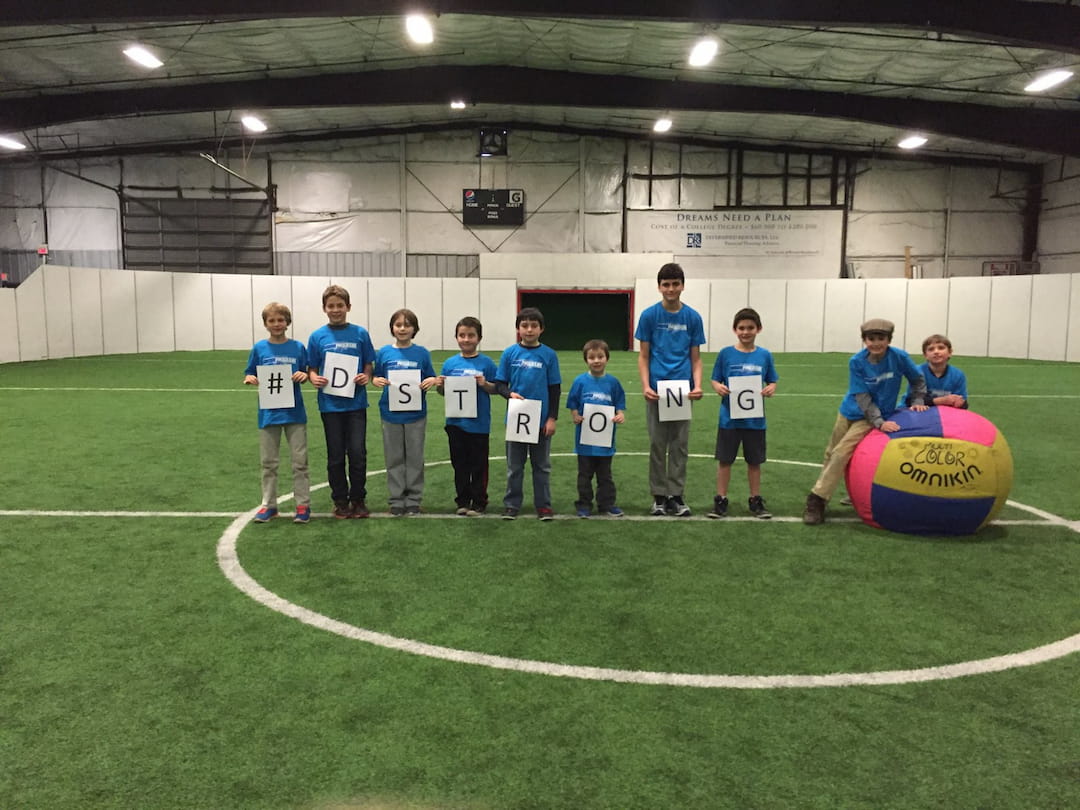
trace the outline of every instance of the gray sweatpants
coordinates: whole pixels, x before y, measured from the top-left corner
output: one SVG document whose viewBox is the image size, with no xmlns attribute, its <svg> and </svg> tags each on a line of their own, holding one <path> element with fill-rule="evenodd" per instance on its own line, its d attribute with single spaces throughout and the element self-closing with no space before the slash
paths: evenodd
<svg viewBox="0 0 1080 810">
<path fill-rule="evenodd" d="M 426 428 L 426 416 L 418 421 L 404 424 L 382 423 L 382 430 L 389 500 L 389 506 L 407 508 L 414 506 L 419 507 L 422 499 L 424 483 L 424 443 Z"/>
</svg>

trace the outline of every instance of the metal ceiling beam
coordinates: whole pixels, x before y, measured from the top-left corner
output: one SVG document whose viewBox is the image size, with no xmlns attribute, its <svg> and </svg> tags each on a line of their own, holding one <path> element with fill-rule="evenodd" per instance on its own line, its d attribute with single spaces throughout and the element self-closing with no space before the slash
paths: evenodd
<svg viewBox="0 0 1080 810">
<path fill-rule="evenodd" d="M 70 122 L 131 116 L 220 110 L 446 104 L 454 97 L 471 103 L 612 109 L 792 114 L 865 122 L 1063 155 L 1080 156 L 1080 112 L 1045 109 L 1023 109 L 963 103 L 889 98 L 801 90 L 648 79 L 493 66 L 471 67 L 438 67 L 217 83 L 73 94 L 61 94 L 0 101 L 0 131 L 31 130 Z"/>
<path fill-rule="evenodd" d="M 5 25 L 180 21 L 332 17 L 398 16 L 423 10 L 430 14 L 477 14 L 520 17 L 623 19 L 627 20 L 775 25 L 889 27 L 990 39 L 1006 43 L 1080 53 L 1080 5 L 1020 0 L 908 0 L 898 3 L 857 0 L 726 0 L 712 4 L 697 0 L 618 0 L 529 0 L 420 0 L 408 3 L 392 0 L 162 0 L 154 3 L 136 3 L 129 0 L 88 0 L 78 3 L 67 0 L 0 0 L 0 26 Z"/>
</svg>

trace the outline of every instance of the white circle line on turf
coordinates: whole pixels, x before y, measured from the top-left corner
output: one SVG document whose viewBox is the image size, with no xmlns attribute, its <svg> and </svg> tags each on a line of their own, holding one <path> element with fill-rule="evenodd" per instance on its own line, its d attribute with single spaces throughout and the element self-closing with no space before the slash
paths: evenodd
<svg viewBox="0 0 1080 810">
<path fill-rule="evenodd" d="M 1080 651 L 1080 633 L 1048 644 L 1015 653 L 933 667 L 912 669 L 821 674 L 738 675 L 665 672 L 571 665 L 502 656 L 435 645 L 382 633 L 341 622 L 291 602 L 265 588 L 245 571 L 238 557 L 237 545 L 240 534 L 257 511 L 257 507 L 237 516 L 222 535 L 217 546 L 218 564 L 227 579 L 242 592 L 270 609 L 308 625 L 349 639 L 425 657 L 492 668 L 548 676 L 623 683 L 705 688 L 751 689 L 811 688 L 875 685 L 898 685 L 952 679 L 997 672 L 1044 663 Z M 1080 529 L 1058 516 L 1043 513 L 1075 531 Z M 1009 502 L 1033 512 L 1042 511 Z"/>
</svg>

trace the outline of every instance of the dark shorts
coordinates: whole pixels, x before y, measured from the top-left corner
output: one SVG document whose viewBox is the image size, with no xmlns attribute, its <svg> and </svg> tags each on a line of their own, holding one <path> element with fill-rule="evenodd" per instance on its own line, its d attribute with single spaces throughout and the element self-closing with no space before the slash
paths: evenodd
<svg viewBox="0 0 1080 810">
<path fill-rule="evenodd" d="M 732 464 L 736 459 L 741 444 L 743 451 L 743 456 L 747 464 L 756 466 L 763 464 L 766 460 L 766 431 L 754 429 L 730 429 L 719 428 L 717 434 L 715 457 L 721 464 Z"/>
</svg>

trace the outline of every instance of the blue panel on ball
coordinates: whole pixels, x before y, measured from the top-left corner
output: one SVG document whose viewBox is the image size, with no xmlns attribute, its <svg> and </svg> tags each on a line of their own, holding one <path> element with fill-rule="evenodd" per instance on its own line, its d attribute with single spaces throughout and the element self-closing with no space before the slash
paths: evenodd
<svg viewBox="0 0 1080 810">
<path fill-rule="evenodd" d="M 924 411 L 914 411 L 906 409 L 901 409 L 888 418 L 900 425 L 901 430 L 888 434 L 890 440 L 911 436 L 944 437 L 944 432 L 939 413 L 939 409 L 934 406 Z"/>
<path fill-rule="evenodd" d="M 975 533 L 992 509 L 996 498 L 954 499 L 917 495 L 874 484 L 871 490 L 871 511 L 873 518 L 880 526 L 891 531 L 913 534 L 967 535 Z"/>
</svg>

